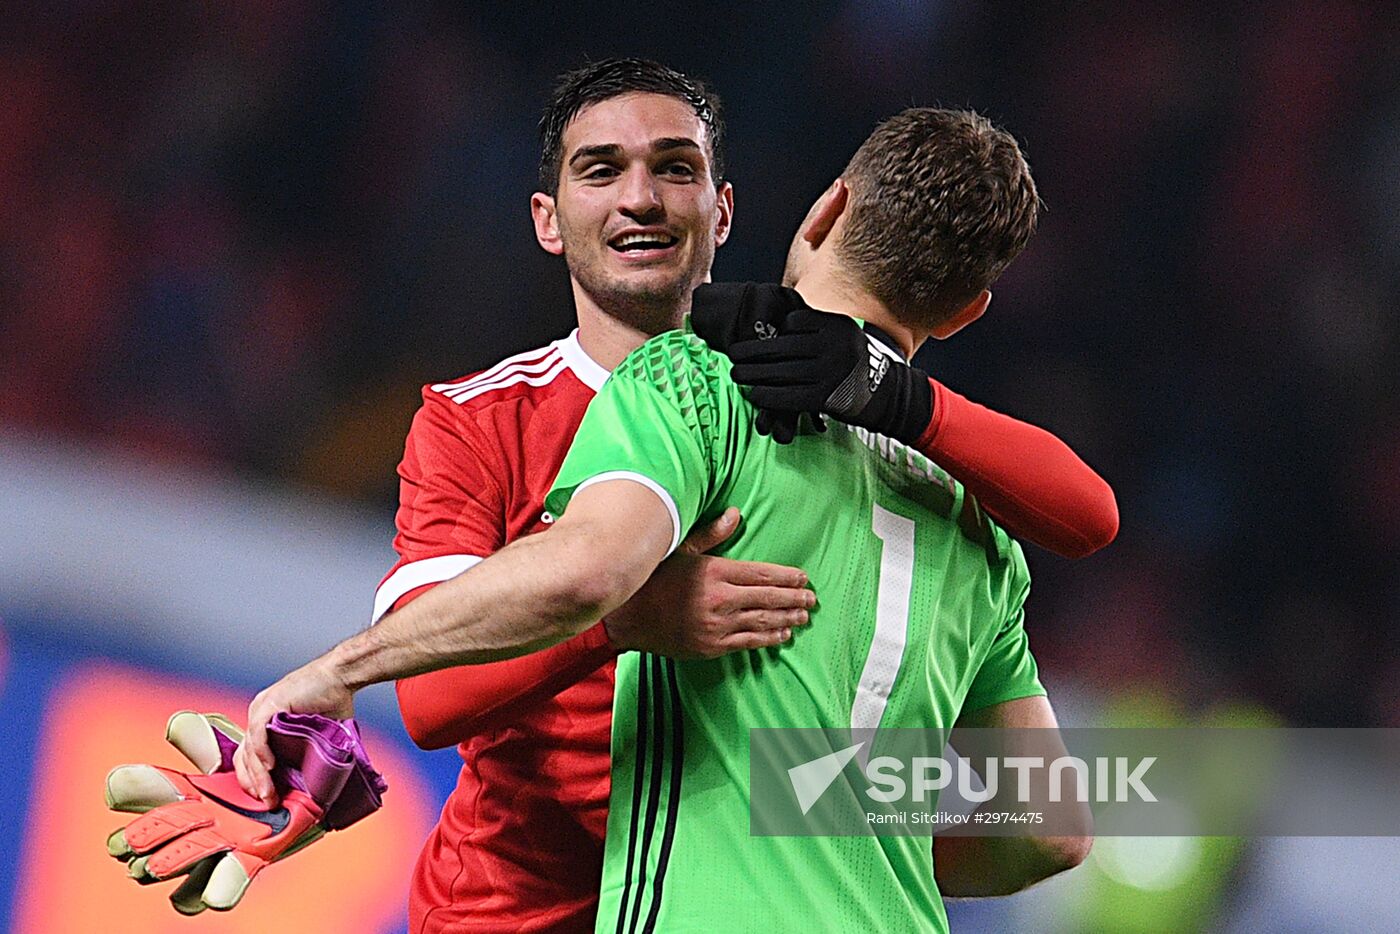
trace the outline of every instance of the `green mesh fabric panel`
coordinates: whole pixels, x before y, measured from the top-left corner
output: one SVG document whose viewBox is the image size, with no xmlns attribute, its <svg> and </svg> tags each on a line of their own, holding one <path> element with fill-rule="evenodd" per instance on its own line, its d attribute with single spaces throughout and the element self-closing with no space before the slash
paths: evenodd
<svg viewBox="0 0 1400 934">
<path fill-rule="evenodd" d="M 649 341 L 625 359 L 619 369 L 629 377 L 651 382 L 657 389 L 675 401 L 688 426 L 705 438 L 713 438 L 718 416 L 713 385 L 722 372 L 721 358 L 697 336 L 674 330 Z"/>
</svg>

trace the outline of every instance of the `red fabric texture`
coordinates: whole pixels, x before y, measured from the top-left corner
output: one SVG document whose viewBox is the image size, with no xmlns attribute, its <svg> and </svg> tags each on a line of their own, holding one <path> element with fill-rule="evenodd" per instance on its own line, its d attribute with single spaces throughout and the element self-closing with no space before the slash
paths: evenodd
<svg viewBox="0 0 1400 934">
<path fill-rule="evenodd" d="M 539 652 L 500 662 L 441 670 L 398 681 L 396 688 L 401 711 L 408 732 L 420 749 L 437 749 L 455 745 L 463 738 L 508 723 L 521 709 L 548 699 L 615 659 L 618 653 L 601 622 L 575 637 Z M 405 596 L 400 606 L 430 588 L 426 585 Z"/>
<path fill-rule="evenodd" d="M 1120 527 L 1116 499 L 1110 486 L 1060 439 L 1043 429 L 979 405 L 930 378 L 934 399 L 933 418 L 914 446 L 959 480 L 1007 531 L 1067 558 L 1085 557 L 1112 541 Z"/>
</svg>

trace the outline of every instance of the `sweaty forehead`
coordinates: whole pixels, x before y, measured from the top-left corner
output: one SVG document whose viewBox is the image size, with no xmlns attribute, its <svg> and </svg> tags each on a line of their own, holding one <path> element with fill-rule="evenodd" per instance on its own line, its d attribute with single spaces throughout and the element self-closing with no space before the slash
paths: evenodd
<svg viewBox="0 0 1400 934">
<path fill-rule="evenodd" d="M 709 141 L 705 124 L 688 104 L 674 97 L 652 93 L 628 93 L 586 106 L 566 126 L 563 136 L 564 158 L 566 162 L 573 152 L 582 147 L 617 145 L 627 150 L 649 148 L 654 140 L 666 138 L 694 140 L 708 154 Z"/>
</svg>

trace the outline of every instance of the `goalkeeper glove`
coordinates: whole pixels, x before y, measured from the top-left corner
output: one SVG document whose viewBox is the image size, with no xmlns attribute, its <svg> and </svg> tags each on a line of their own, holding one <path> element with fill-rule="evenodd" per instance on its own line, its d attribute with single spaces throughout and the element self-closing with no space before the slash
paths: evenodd
<svg viewBox="0 0 1400 934">
<path fill-rule="evenodd" d="M 802 412 L 818 412 L 912 445 L 925 431 L 934 414 L 932 388 L 927 374 L 905 363 L 873 336 L 874 326 L 860 327 L 851 317 L 811 310 L 794 290 L 770 285 L 702 285 L 696 290 L 692 310 L 692 326 L 696 333 L 730 357 L 734 365 L 730 374 L 752 404 L 791 425 Z M 793 435 L 772 430 L 775 439 L 785 444 Z"/>
<path fill-rule="evenodd" d="M 323 717 L 292 716 L 269 725 L 269 739 L 280 759 L 274 775 L 284 792 L 279 807 L 271 808 L 240 790 L 232 766 L 232 756 L 242 738 L 242 730 L 222 715 L 181 711 L 169 720 L 166 738 L 201 771 L 196 775 L 148 765 L 122 765 L 108 774 L 106 796 L 109 808 L 144 815 L 108 836 L 108 853 L 127 863 L 130 876 L 144 884 L 186 875 L 187 879 L 171 894 L 172 905 L 183 914 L 195 914 L 207 908 L 233 909 L 262 868 L 314 842 L 327 830 L 346 826 L 377 808 L 386 785 L 365 756 L 352 720 L 343 724 Z"/>
</svg>

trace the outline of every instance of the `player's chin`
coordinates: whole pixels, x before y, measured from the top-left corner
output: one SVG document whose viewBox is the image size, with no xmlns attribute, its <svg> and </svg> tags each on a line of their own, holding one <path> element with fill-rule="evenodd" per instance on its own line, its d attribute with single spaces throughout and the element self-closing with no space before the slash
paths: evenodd
<svg viewBox="0 0 1400 934">
<path fill-rule="evenodd" d="M 658 265 L 638 266 L 616 271 L 612 278 L 615 291 L 640 295 L 646 294 L 659 295 L 683 294 L 689 291 L 687 287 L 693 278 L 692 271 L 683 266 L 675 264 L 656 264 Z"/>
<path fill-rule="evenodd" d="M 693 283 L 688 276 L 671 275 L 663 277 L 633 277 L 626 280 L 612 279 L 601 294 L 595 293 L 595 297 L 605 298 L 603 303 L 611 309 L 611 314 L 648 334 L 657 334 L 679 326 L 681 313 L 693 288 Z"/>
</svg>

